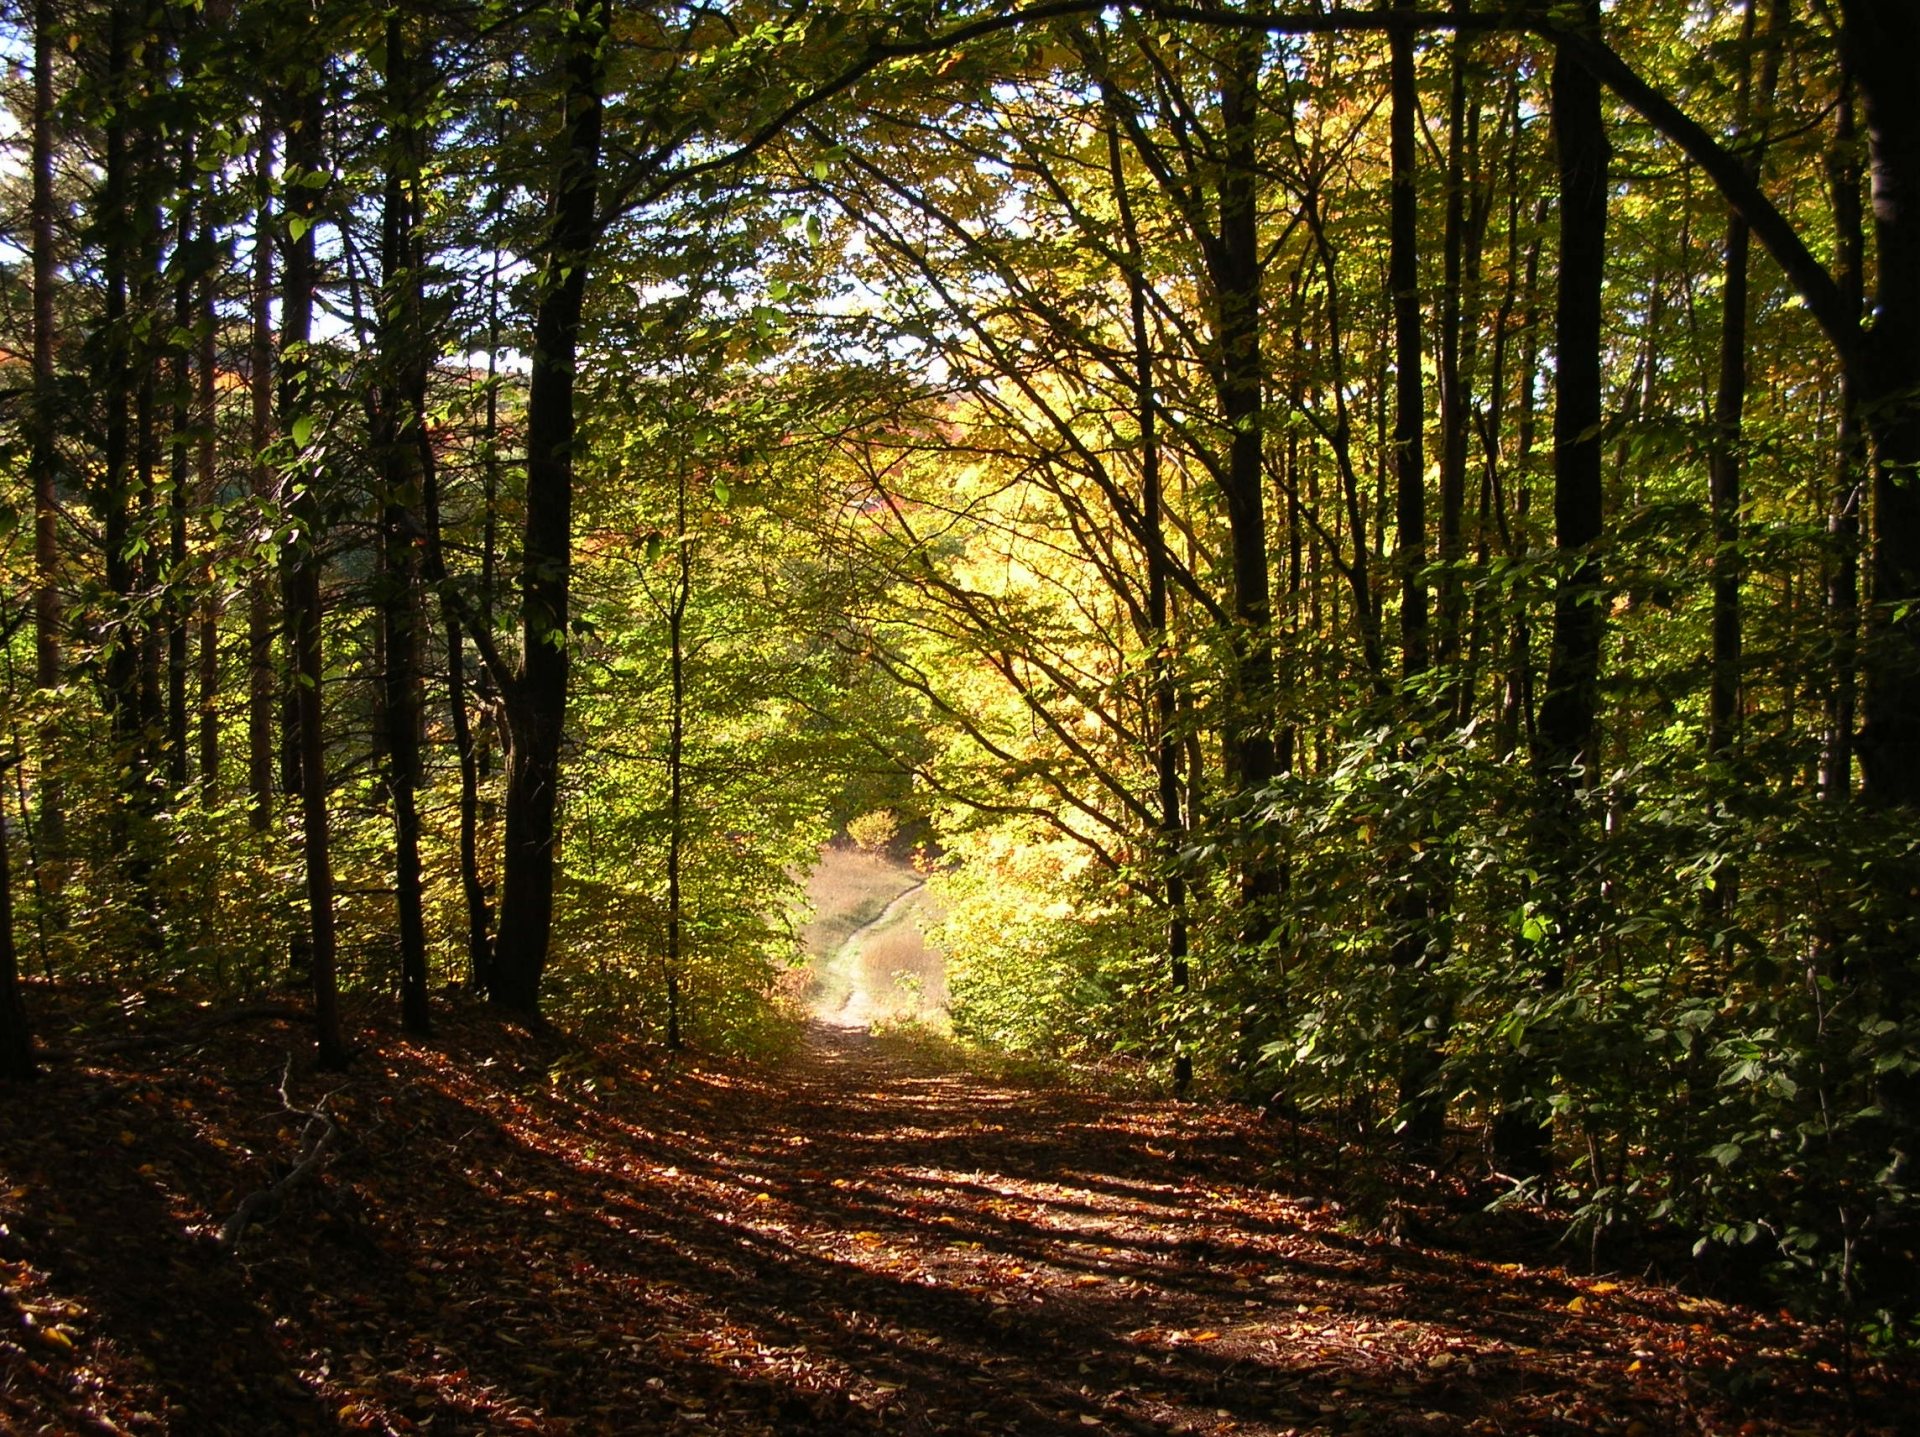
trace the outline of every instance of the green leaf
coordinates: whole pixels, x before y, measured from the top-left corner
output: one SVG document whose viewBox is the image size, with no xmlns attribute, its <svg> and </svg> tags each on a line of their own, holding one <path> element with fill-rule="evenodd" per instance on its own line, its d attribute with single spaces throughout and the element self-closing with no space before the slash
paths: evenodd
<svg viewBox="0 0 1920 1437">
<path fill-rule="evenodd" d="M 316 427 L 315 417 L 309 414 L 296 417 L 291 426 L 291 437 L 296 448 L 305 449 Z"/>
</svg>

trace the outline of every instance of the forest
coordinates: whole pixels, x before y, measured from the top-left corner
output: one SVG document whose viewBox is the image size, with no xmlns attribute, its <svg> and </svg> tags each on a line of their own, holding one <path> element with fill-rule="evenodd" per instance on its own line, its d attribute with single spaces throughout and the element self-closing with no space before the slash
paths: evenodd
<svg viewBox="0 0 1920 1437">
<path fill-rule="evenodd" d="M 1305 1153 L 1367 1178 L 1366 1231 L 1394 1240 L 1422 1170 L 1493 1222 L 1537 1221 L 1563 1262 L 1646 1273 L 1780 1311 L 1859 1414 L 1862 1367 L 1911 1351 L 1920 1304 L 1920 199 L 1920 11 L 1907 0 L 729 0 L 685 7 L 584 0 L 13 0 L 0 15 L 0 1104 L 9 1125 L 210 1073 L 250 1084 L 264 1156 L 200 1194 L 225 1252 L 263 1210 L 315 1202 L 347 1117 L 321 1097 L 417 1062 L 455 1088 L 525 1058 L 561 1091 L 622 1091 L 626 1063 L 680 1082 L 816 1084 L 835 1061 L 881 1085 L 865 1049 L 809 1051 L 794 1002 L 810 869 L 826 844 L 911 863 L 937 899 L 950 1028 L 925 1040 L 1009 1071 L 1075 1073 Z M 18 1218 L 54 1169 L 51 1132 L 9 1128 L 0 1164 Z"/>
</svg>

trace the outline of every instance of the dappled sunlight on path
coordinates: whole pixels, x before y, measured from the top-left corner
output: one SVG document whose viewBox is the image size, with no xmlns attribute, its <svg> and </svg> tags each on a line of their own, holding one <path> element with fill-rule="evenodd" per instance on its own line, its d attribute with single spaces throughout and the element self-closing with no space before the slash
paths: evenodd
<svg viewBox="0 0 1920 1437">
<path fill-rule="evenodd" d="M 290 1140 L 269 1089 L 292 1034 L 229 1035 L 158 1070 L 83 1063 L 43 1104 L 0 1114 L 11 1189 L 0 1195 L 0 1247 L 21 1313 L 64 1313 L 72 1351 L 0 1370 L 0 1428 L 58 1400 L 102 1415 L 99 1430 L 177 1432 L 906 1433 L 1754 1433 L 1840 1430 L 1834 1378 L 1806 1355 L 1802 1328 L 1650 1284 L 1569 1275 L 1531 1234 L 1490 1251 L 1484 1228 L 1454 1241 L 1442 1182 L 1397 1200 L 1411 1214 L 1394 1242 L 1352 1223 L 1311 1134 L 1280 1134 L 1241 1109 L 1013 1086 L 974 1075 L 940 1052 L 816 1022 L 790 1061 L 766 1066 L 697 1059 L 665 1065 L 652 1049 L 584 1047 L 468 1008 L 427 1042 L 362 1029 L 363 1059 L 335 1102 L 344 1135 L 326 1171 L 232 1257 L 212 1249 L 220 1218 Z M 339 1085 L 308 1073 L 293 1083 L 300 1102 Z M 1897 1411 L 1899 1390 L 1862 1409 Z M 208 1073 L 257 1073 L 228 1088 Z"/>
</svg>

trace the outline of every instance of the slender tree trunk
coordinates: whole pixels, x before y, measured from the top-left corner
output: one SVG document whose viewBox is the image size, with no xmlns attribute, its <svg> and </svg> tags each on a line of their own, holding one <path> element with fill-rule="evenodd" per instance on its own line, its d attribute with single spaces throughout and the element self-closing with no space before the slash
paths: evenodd
<svg viewBox="0 0 1920 1437">
<path fill-rule="evenodd" d="M 164 749 L 167 784 L 176 795 L 186 789 L 189 771 L 188 675 L 190 630 L 193 608 L 186 579 L 188 510 L 192 456 L 193 346 L 189 337 L 195 325 L 195 273 L 187 260 L 193 245 L 194 187 L 197 183 L 196 148 L 191 133 L 181 138 L 179 211 L 176 236 L 172 386 L 166 507 L 168 523 L 167 563 L 162 610 L 165 642 L 165 706 Z"/>
<path fill-rule="evenodd" d="M 34 11 L 34 97 L 31 124 L 31 237 L 33 288 L 33 393 L 30 464 L 35 501 L 35 684 L 43 690 L 57 689 L 63 678 L 62 633 L 64 614 L 59 582 L 59 519 L 55 344 L 56 226 L 53 118 L 56 14 L 51 0 L 36 0 Z M 50 728 L 41 734 L 40 783 L 41 834 L 54 891 L 65 850 L 64 798 L 55 753 L 57 738 Z"/>
<path fill-rule="evenodd" d="M 254 501 L 264 508 L 272 503 L 276 488 L 267 455 L 273 429 L 273 334 L 272 323 L 274 223 L 271 207 L 274 141 L 273 130 L 263 124 L 256 157 L 258 196 L 254 228 L 252 316 L 249 356 L 251 478 Z M 247 595 L 248 675 L 247 737 L 250 822 L 255 831 L 265 831 L 272 822 L 274 743 L 273 721 L 276 678 L 273 651 L 272 603 L 267 575 L 258 572 L 249 578 Z"/>
<path fill-rule="evenodd" d="M 10 854 L 4 822 L 0 822 L 0 1080 L 23 1081 L 32 1079 L 37 1073 L 28 1018 L 21 993 L 15 937 Z"/>
<path fill-rule="evenodd" d="M 1417 101 L 1411 34 L 1398 28 L 1390 35 L 1390 196 L 1388 280 L 1394 324 L 1394 403 L 1392 433 L 1396 531 L 1395 568 L 1400 585 L 1403 673 L 1409 681 L 1422 678 L 1430 664 L 1429 635 L 1424 434 L 1423 347 L 1419 286 L 1415 138 Z M 1413 0 L 1394 0 L 1395 9 L 1411 10 Z"/>
<path fill-rule="evenodd" d="M 1169 613 L 1169 579 L 1172 566 L 1165 533 L 1164 497 L 1151 334 L 1147 321 L 1145 260 L 1121 159 L 1117 129 L 1108 125 L 1109 164 L 1127 255 L 1130 315 L 1135 367 L 1134 386 L 1140 433 L 1144 543 L 1147 572 L 1147 640 L 1153 647 L 1149 678 L 1154 718 L 1153 748 L 1159 816 L 1157 836 L 1166 919 L 1168 983 L 1176 1009 L 1174 1023 L 1173 1085 L 1176 1095 L 1185 1095 L 1192 1083 L 1192 1059 L 1183 1037 L 1185 1004 L 1190 982 L 1186 881 L 1178 864 L 1185 828 L 1181 803 L 1181 744 L 1178 719 L 1179 697 Z"/>
<path fill-rule="evenodd" d="M 1394 390 L 1392 432 L 1396 533 L 1395 567 L 1400 587 L 1404 712 L 1413 735 L 1429 727 L 1432 701 L 1425 688 L 1431 662 L 1426 530 L 1424 357 L 1419 284 L 1415 133 L 1418 103 L 1411 33 L 1402 28 L 1390 34 L 1390 195 L 1388 281 L 1394 325 Z M 1430 1090 L 1439 1060 L 1437 1027 L 1427 1027 L 1438 997 L 1428 965 L 1436 921 L 1431 883 L 1420 855 L 1408 848 L 1395 856 L 1406 872 L 1393 907 L 1398 932 L 1391 947 L 1399 1046 L 1398 1099 L 1407 1141 L 1430 1147 L 1444 1135 L 1445 1103 Z M 1411 10 L 1411 0 L 1395 0 L 1396 9 Z"/>
<path fill-rule="evenodd" d="M 423 520 L 426 530 L 427 577 L 441 598 L 441 614 L 446 647 L 449 714 L 460 773 L 459 830 L 459 865 L 468 918 L 468 951 L 470 980 L 476 992 L 490 992 L 492 984 L 490 916 L 486 890 L 480 878 L 478 855 L 478 761 L 474 731 L 468 709 L 464 634 L 450 590 L 442 543 L 437 464 L 423 414 L 416 417 L 414 432 L 419 451 Z"/>
<path fill-rule="evenodd" d="M 667 865 L 667 922 L 665 970 L 667 1006 L 667 1044 L 669 1051 L 679 1051 L 683 1045 L 680 982 L 683 961 L 682 866 L 685 832 L 685 720 L 686 690 L 684 625 L 691 589 L 691 555 L 687 524 L 687 475 L 683 461 L 676 470 L 675 515 L 675 551 L 676 577 L 668 611 L 670 675 L 670 704 L 668 742 L 669 822 Z"/>
<path fill-rule="evenodd" d="M 1450 40 L 1447 169 L 1447 189 L 1443 235 L 1443 278 L 1438 321 L 1439 497 L 1438 552 L 1439 561 L 1437 658 L 1449 698 L 1444 706 L 1453 723 L 1463 723 L 1472 701 L 1470 676 L 1461 670 L 1466 608 L 1464 577 L 1460 567 L 1465 555 L 1463 524 L 1471 415 L 1471 377 L 1475 353 L 1474 330 L 1464 320 L 1470 291 L 1477 291 L 1479 271 L 1478 248 L 1485 230 L 1485 212 L 1477 199 L 1470 206 L 1469 158 L 1477 155 L 1480 104 L 1469 96 L 1469 37 L 1457 34 Z"/>
<path fill-rule="evenodd" d="M 110 111 L 105 122 L 105 155 L 99 222 L 105 231 L 102 264 L 105 291 L 98 387 L 104 409 L 102 464 L 97 505 L 102 519 L 105 577 L 112 607 L 111 631 L 104 668 L 105 696 L 116 759 L 130 776 L 129 791 L 138 780 L 140 738 L 138 637 L 132 617 L 135 578 L 129 505 L 131 364 L 129 307 L 130 235 L 135 224 L 129 203 L 128 113 L 130 106 L 127 23 L 121 4 L 113 4 L 108 13 L 107 70 Z M 130 839 L 125 813 L 115 813 L 113 845 L 124 860 Z"/>
<path fill-rule="evenodd" d="M 1219 71 L 1223 163 L 1219 177 L 1219 232 L 1211 258 L 1219 352 L 1219 397 L 1229 445 L 1224 484 L 1233 580 L 1233 709 L 1225 738 L 1229 777 L 1239 795 L 1251 795 L 1266 787 L 1275 775 L 1272 733 L 1274 710 L 1270 575 L 1265 512 L 1263 365 L 1260 340 L 1262 269 L 1258 223 L 1257 139 L 1261 52 L 1258 42 L 1234 36 Z M 1245 856 L 1240 872 L 1241 943 L 1256 951 L 1271 933 L 1276 917 L 1272 910 L 1279 886 L 1275 857 L 1256 848 Z"/>
<path fill-rule="evenodd" d="M 299 794 L 309 919 L 306 953 L 313 997 L 318 1060 L 323 1067 L 343 1067 L 349 1057 L 339 1026 L 334 898 L 325 758 L 322 562 L 322 521 L 317 468 L 304 452 L 290 460 L 288 494 L 298 533 L 285 564 L 286 631 L 290 646 L 293 748 L 288 790 Z M 299 437 L 313 420 L 310 344 L 317 272 L 313 226 L 317 211 L 315 188 L 297 181 L 322 169 L 321 97 L 310 88 L 298 99 L 288 131 L 287 161 L 296 181 L 289 185 L 289 235 L 282 285 L 279 420 L 282 432 Z"/>
<path fill-rule="evenodd" d="M 210 563 L 205 572 L 205 595 L 201 606 L 198 645 L 198 774 L 203 803 L 210 805 L 220 796 L 220 623 L 224 607 L 222 588 Z M 200 284 L 197 378 L 199 423 L 195 486 L 203 503 L 217 504 L 220 497 L 217 465 L 219 412 L 216 379 L 216 279 L 211 265 Z M 214 253 L 215 238 L 210 222 L 202 228 L 202 245 L 206 254 Z"/>
<path fill-rule="evenodd" d="M 1744 568 L 1741 550 L 1740 511 L 1742 503 L 1742 430 L 1748 383 L 1749 271 L 1751 228 L 1744 216 L 1730 212 L 1723 249 L 1722 306 L 1718 379 L 1714 401 L 1712 446 L 1709 458 L 1709 495 L 1714 531 L 1712 574 L 1712 646 L 1707 709 L 1707 753 L 1712 760 L 1730 757 L 1738 741 L 1742 656 L 1741 590 Z M 1754 126 L 1753 80 L 1750 63 L 1742 74 L 1738 101 L 1739 123 L 1745 130 Z M 1779 73 L 1776 44 L 1763 63 L 1758 93 L 1769 96 Z M 1745 158 L 1748 174 L 1759 179 L 1765 137 L 1755 136 Z M 1755 4 L 1748 0 L 1744 7 L 1743 47 L 1751 49 L 1755 34 Z M 1786 0 L 1776 0 L 1769 25 L 1770 41 L 1776 40 L 1785 19 Z"/>
<path fill-rule="evenodd" d="M 1550 105 L 1559 166 L 1559 267 L 1555 333 L 1554 482 L 1555 545 L 1561 568 L 1555 594 L 1552 647 L 1533 760 L 1541 788 L 1539 817 L 1542 871 L 1556 873 L 1556 903 L 1572 901 L 1578 889 L 1580 789 L 1593 780 L 1599 666 L 1605 614 L 1597 545 L 1603 528 L 1602 383 L 1603 289 L 1609 151 L 1596 79 L 1561 50 L 1553 65 Z M 1538 1172 L 1546 1166 L 1548 1133 L 1540 1110 L 1517 1096 L 1495 1121 L 1495 1152 L 1511 1173 Z M 1551 991 L 1564 981 L 1561 960 L 1550 953 L 1534 974 L 1540 986 Z M 1584 23 L 1598 29 L 1598 0 L 1587 0 Z M 1530 1063 L 1529 1080 L 1538 1081 L 1538 1068 Z"/>
<path fill-rule="evenodd" d="M 1853 794 L 1854 729 L 1857 717 L 1858 677 L 1860 512 L 1868 461 L 1857 378 L 1852 367 L 1842 365 L 1839 377 L 1839 426 L 1834 486 L 1828 500 L 1827 527 L 1830 566 L 1826 588 L 1826 616 L 1831 652 L 1825 734 L 1820 771 L 1820 792 L 1829 802 L 1847 802 Z M 1859 317 L 1864 299 L 1864 217 L 1861 201 L 1862 179 L 1857 159 L 1858 137 L 1850 78 L 1842 74 L 1834 138 L 1826 157 L 1836 240 L 1835 277 L 1852 315 Z"/>
<path fill-rule="evenodd" d="M 395 831 L 395 889 L 401 941 L 402 1021 L 408 1032 L 425 1033 L 430 1022 L 417 793 L 420 780 L 420 719 L 418 571 L 414 538 L 419 526 L 410 506 L 423 489 L 416 429 L 424 423 L 428 356 L 421 261 L 415 230 L 421 140 L 415 115 L 425 87 L 417 83 L 405 20 L 397 12 L 389 18 L 386 34 L 388 133 L 382 231 L 379 361 L 381 385 L 372 407 L 373 438 L 382 477 L 381 509 L 383 556 L 380 593 L 384 649 L 382 704 L 388 784 Z"/>
<path fill-rule="evenodd" d="M 523 537 L 521 669 L 503 693 L 510 738 L 499 929 L 495 953 L 494 1001 L 512 1009 L 536 1013 L 551 931 L 560 761 L 568 682 L 570 541 L 575 432 L 573 401 L 576 359 L 585 283 L 595 241 L 602 126 L 600 43 L 608 20 L 608 0 L 580 0 L 565 22 L 565 114 L 540 268 L 526 421 L 527 487 Z"/>
</svg>

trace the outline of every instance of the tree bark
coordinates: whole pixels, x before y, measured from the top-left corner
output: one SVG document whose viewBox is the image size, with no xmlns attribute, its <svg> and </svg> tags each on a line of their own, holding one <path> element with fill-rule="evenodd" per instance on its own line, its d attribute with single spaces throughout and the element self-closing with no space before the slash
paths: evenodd
<svg viewBox="0 0 1920 1437">
<path fill-rule="evenodd" d="M 381 247 L 382 285 L 379 328 L 379 386 L 370 417 L 381 476 L 382 565 L 380 595 L 385 657 L 382 688 L 386 763 L 395 834 L 395 891 L 399 925 L 402 1014 L 405 1030 L 418 1034 L 429 1031 L 428 971 L 419 844 L 420 720 L 418 569 L 414 539 L 420 527 L 411 506 L 424 489 L 417 432 L 424 425 L 429 350 L 424 328 L 424 283 L 415 225 L 420 166 L 420 135 L 415 117 L 423 90 L 416 80 L 406 23 L 397 12 L 389 18 L 386 34 L 388 136 Z"/>
<path fill-rule="evenodd" d="M 263 123 L 256 156 L 258 193 L 253 236 L 252 312 L 249 356 L 250 442 L 253 457 L 250 472 L 253 499 L 263 511 L 272 503 L 275 487 L 267 453 L 273 429 L 273 334 L 272 323 L 274 224 L 271 206 L 274 131 Z M 275 667 L 274 663 L 272 603 L 267 576 L 256 572 L 248 580 L 247 598 L 248 678 L 247 731 L 249 818 L 254 831 L 263 832 L 271 825 L 273 797 Z"/>
<path fill-rule="evenodd" d="M 1148 670 L 1154 728 L 1153 749 L 1158 808 L 1157 857 L 1162 870 L 1162 899 L 1166 912 L 1167 977 L 1173 1005 L 1173 1088 L 1182 1097 L 1192 1085 L 1192 1058 L 1181 1036 L 1190 976 L 1186 881 L 1178 862 L 1184 834 L 1177 682 L 1170 622 L 1169 582 L 1172 564 L 1166 538 L 1153 348 L 1147 319 L 1145 258 L 1122 164 L 1117 128 L 1108 124 L 1109 167 L 1125 246 L 1134 365 L 1134 398 L 1138 416 L 1142 488 L 1141 511 L 1147 579 L 1147 641 L 1153 648 Z"/>
<path fill-rule="evenodd" d="M 574 380 L 585 283 L 597 234 L 596 210 L 602 145 L 601 44 L 609 15 L 608 0 L 579 0 L 566 20 L 564 82 L 565 120 L 558 143 L 546 235 L 540 260 L 527 412 L 527 492 L 523 534 L 522 653 L 519 671 L 503 689 L 509 741 L 502 884 L 493 999 L 507 1008 L 536 1013 L 551 933 L 559 773 L 568 681 L 570 542 L 575 431 Z"/>
<path fill-rule="evenodd" d="M 35 684 L 41 690 L 57 689 L 63 678 L 62 630 L 65 618 L 58 573 L 60 553 L 56 389 L 56 209 L 53 124 L 55 48 L 55 11 L 51 0 L 34 0 L 34 92 L 30 134 L 32 183 L 30 212 L 33 316 L 30 464 L 35 504 L 34 553 Z M 66 849 L 64 786 L 58 771 L 58 736 L 50 724 L 40 733 L 40 828 L 48 892 L 58 895 Z"/>
<path fill-rule="evenodd" d="M 37 1073 L 28 1018 L 20 989 L 17 954 L 15 942 L 10 853 L 4 822 L 0 822 L 0 1080 L 23 1081 L 32 1079 Z"/>
<path fill-rule="evenodd" d="M 318 1060 L 322 1067 L 344 1067 L 349 1056 L 339 1027 L 336 940 L 325 751 L 323 677 L 322 512 L 317 488 L 321 476 L 308 453 L 290 456 L 288 475 L 289 506 L 298 530 L 284 563 L 286 628 L 292 666 L 290 689 L 293 732 L 288 777 L 298 781 L 287 786 L 300 797 L 302 848 L 309 912 L 307 960 L 314 1006 Z M 313 420 L 310 344 L 317 272 L 314 229 L 317 190 L 303 180 L 322 171 L 322 97 L 310 87 L 297 99 L 287 131 L 289 233 L 282 281 L 279 418 L 282 432 L 300 439 Z"/>
<path fill-rule="evenodd" d="M 1556 381 L 1552 422 L 1555 544 L 1560 570 L 1555 592 L 1551 649 L 1533 756 L 1540 791 L 1538 819 L 1542 872 L 1556 873 L 1554 902 L 1565 902 L 1577 889 L 1581 788 L 1593 781 L 1599 667 L 1605 612 L 1598 544 L 1603 531 L 1602 398 L 1603 289 L 1609 148 L 1604 127 L 1599 86 L 1593 75 L 1563 50 L 1555 56 L 1549 103 L 1559 169 L 1559 261 L 1554 350 Z M 1494 1123 L 1495 1152 L 1510 1173 L 1542 1172 L 1548 1163 L 1548 1131 L 1531 1095 L 1514 1094 Z M 1551 992 L 1563 983 L 1562 960 L 1549 950 L 1532 975 L 1539 989 Z M 1523 1086 L 1542 1078 L 1538 1056 L 1522 1064 Z M 1598 30 L 1598 0 L 1587 0 L 1585 22 Z"/>
<path fill-rule="evenodd" d="M 1275 775 L 1272 731 L 1274 706 L 1270 576 L 1264 500 L 1264 372 L 1261 348 L 1262 261 L 1258 228 L 1257 140 L 1261 47 L 1241 37 L 1231 39 L 1218 74 L 1223 161 L 1218 182 L 1219 230 L 1210 258 L 1218 349 L 1219 400 L 1229 445 L 1222 488 L 1227 512 L 1233 585 L 1233 708 L 1224 737 L 1230 779 L 1239 795 L 1251 795 L 1266 787 Z M 1253 950 L 1264 944 L 1276 921 L 1271 909 L 1279 890 L 1278 867 L 1271 855 L 1254 848 L 1242 860 L 1239 887 L 1242 946 Z"/>
</svg>

